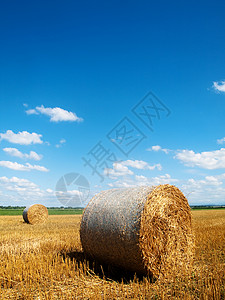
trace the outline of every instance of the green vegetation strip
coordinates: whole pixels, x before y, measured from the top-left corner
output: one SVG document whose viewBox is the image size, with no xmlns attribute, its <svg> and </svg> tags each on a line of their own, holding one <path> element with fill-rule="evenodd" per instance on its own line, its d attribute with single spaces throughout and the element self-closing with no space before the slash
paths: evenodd
<svg viewBox="0 0 225 300">
<path fill-rule="evenodd" d="M 49 215 L 78 215 L 83 213 L 83 209 L 59 209 L 61 208 L 57 209 L 57 208 L 55 209 L 48 209 Z"/>
<path fill-rule="evenodd" d="M 74 209 L 71 208 L 67 209 L 53 208 L 49 208 L 48 211 L 49 215 L 78 215 L 83 213 L 83 209 L 74 208 Z M 24 208 L 22 209 L 14 209 L 8 208 L 4 209 L 0 208 L 0 216 L 17 216 L 22 215 Z"/>
<path fill-rule="evenodd" d="M 49 215 L 80 215 L 83 213 L 83 209 L 81 208 L 48 208 L 48 211 Z M 24 207 L 14 207 L 16 208 L 10 207 L 6 207 L 0 206 L 0 216 L 15 216 L 22 215 L 23 211 L 26 208 Z M 208 209 L 206 210 L 219 209 L 225 209 L 225 206 L 191 206 L 192 210 L 203 210 Z"/>
<path fill-rule="evenodd" d="M 225 206 L 191 206 L 191 209 L 194 210 L 206 210 L 221 209 L 225 209 Z"/>
</svg>

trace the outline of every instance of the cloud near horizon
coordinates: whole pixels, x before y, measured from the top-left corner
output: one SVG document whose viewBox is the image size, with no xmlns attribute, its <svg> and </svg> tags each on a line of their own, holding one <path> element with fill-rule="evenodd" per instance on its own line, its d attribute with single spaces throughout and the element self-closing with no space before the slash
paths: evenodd
<svg viewBox="0 0 225 300">
<path fill-rule="evenodd" d="M 45 206 L 48 202 L 48 206 L 55 198 L 55 192 L 49 188 L 45 190 L 40 188 L 37 184 L 27 179 L 21 178 L 14 176 L 10 178 L 4 176 L 0 178 L 0 188 L 1 186 L 0 197 L 1 203 L 6 206 L 10 198 L 12 202 L 13 200 L 12 205 L 29 205 L 38 201 L 38 203 L 43 203 Z"/>
</svg>

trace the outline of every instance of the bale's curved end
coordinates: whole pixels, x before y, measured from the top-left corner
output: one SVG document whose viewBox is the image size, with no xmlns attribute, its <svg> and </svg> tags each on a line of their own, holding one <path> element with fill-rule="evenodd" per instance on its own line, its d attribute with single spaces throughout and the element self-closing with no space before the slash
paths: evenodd
<svg viewBox="0 0 225 300">
<path fill-rule="evenodd" d="M 46 222 L 46 221 L 48 217 L 48 212 L 47 208 L 43 205 L 39 204 L 36 204 L 26 207 L 24 211 L 23 212 L 23 218 L 25 222 L 33 225 L 34 224 L 40 224 Z"/>
<path fill-rule="evenodd" d="M 187 200 L 181 191 L 177 187 L 167 184 L 157 186 L 148 196 L 141 215 L 140 233 L 139 240 L 144 265 L 148 271 L 156 276 L 160 275 L 177 274 L 182 274 L 187 273 L 191 269 L 193 258 L 194 243 L 192 229 L 192 220 L 190 208 Z"/>
<path fill-rule="evenodd" d="M 81 223 L 80 232 L 80 236 L 83 249 L 86 254 L 104 263 L 112 264 L 137 273 L 146 275 L 147 274 L 157 276 L 177 272 L 175 273 L 185 272 L 190 268 L 193 257 L 193 248 L 192 221 L 190 209 L 187 200 L 180 190 L 175 186 L 166 184 L 155 187 L 141 187 L 121 189 L 114 189 L 102 192 L 93 197 L 84 211 Z"/>
</svg>

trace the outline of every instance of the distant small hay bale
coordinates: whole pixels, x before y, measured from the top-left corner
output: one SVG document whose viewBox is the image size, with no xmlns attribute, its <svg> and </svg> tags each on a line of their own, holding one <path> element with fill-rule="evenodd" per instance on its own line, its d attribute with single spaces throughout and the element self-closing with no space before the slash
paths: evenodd
<svg viewBox="0 0 225 300">
<path fill-rule="evenodd" d="M 43 205 L 39 204 L 35 204 L 25 208 L 23 212 L 23 218 L 25 222 L 33 225 L 34 224 L 40 224 L 46 222 L 46 221 L 48 217 L 48 212 L 47 208 Z"/>
<path fill-rule="evenodd" d="M 114 189 L 102 192 L 93 197 L 84 212 L 81 223 L 80 234 L 82 246 L 85 253 L 100 262 L 115 265 L 140 274 L 154 276 L 162 276 L 166 277 L 170 275 L 182 273 L 183 274 L 191 269 L 193 257 L 194 244 L 192 230 L 192 220 L 190 208 L 187 200 L 180 190 L 176 186 L 166 184 L 155 187 L 141 187 L 121 189 Z"/>
</svg>

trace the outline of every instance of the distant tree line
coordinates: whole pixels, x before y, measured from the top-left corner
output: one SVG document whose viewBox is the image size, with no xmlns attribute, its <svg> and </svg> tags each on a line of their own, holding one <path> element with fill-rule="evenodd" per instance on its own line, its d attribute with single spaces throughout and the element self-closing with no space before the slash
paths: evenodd
<svg viewBox="0 0 225 300">
<path fill-rule="evenodd" d="M 225 208 L 225 205 L 198 205 L 200 206 L 196 205 L 194 206 L 190 206 L 192 210 L 193 209 L 216 209 Z"/>
<path fill-rule="evenodd" d="M 0 206 L 0 209 L 25 209 L 25 206 L 20 207 L 22 206 Z"/>
</svg>

